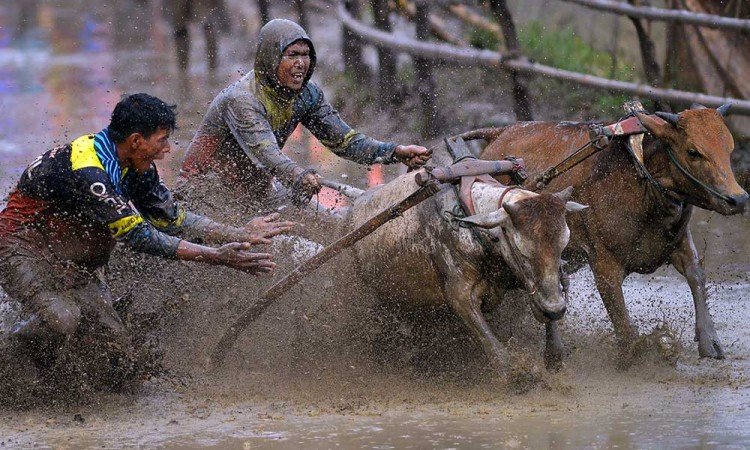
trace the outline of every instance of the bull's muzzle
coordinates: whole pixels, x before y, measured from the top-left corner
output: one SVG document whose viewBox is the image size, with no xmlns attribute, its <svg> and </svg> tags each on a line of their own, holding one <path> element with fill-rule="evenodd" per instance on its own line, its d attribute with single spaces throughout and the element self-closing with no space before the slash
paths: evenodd
<svg viewBox="0 0 750 450">
<path fill-rule="evenodd" d="M 743 191 L 742 194 L 736 195 L 725 195 L 720 198 L 715 196 L 711 200 L 710 206 L 707 208 L 718 212 L 723 215 L 729 215 L 740 214 L 746 211 L 748 202 L 748 193 Z"/>
<path fill-rule="evenodd" d="M 545 323 L 561 319 L 564 315 L 567 308 L 565 300 L 555 301 L 548 301 L 541 299 L 535 298 L 532 295 L 532 311 L 537 321 L 541 323 Z"/>
<path fill-rule="evenodd" d="M 561 308 L 553 310 L 547 310 L 543 311 L 544 316 L 550 321 L 555 321 L 561 319 L 564 315 L 566 311 L 566 306 L 562 306 Z"/>
<path fill-rule="evenodd" d="M 729 196 L 728 202 L 736 211 L 736 213 L 741 213 L 746 211 L 749 196 L 747 192 L 743 192 L 742 195 Z"/>
</svg>

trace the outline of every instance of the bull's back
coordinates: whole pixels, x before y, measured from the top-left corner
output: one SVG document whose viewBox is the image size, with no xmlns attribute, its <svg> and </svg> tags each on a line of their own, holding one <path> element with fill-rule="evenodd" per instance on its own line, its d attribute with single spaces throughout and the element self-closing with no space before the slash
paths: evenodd
<svg viewBox="0 0 750 450">
<path fill-rule="evenodd" d="M 430 260 L 435 243 L 432 234 L 428 231 L 430 218 L 441 220 L 434 214 L 435 206 L 434 197 L 410 209 L 401 216 L 391 220 L 354 246 L 360 275 L 367 285 L 382 297 L 388 297 L 395 301 L 416 304 L 433 304 L 440 301 L 442 296 L 438 276 L 432 267 Z M 355 201 L 350 216 L 352 230 L 359 227 L 370 219 L 390 206 L 404 199 L 418 188 L 414 180 L 414 172 L 406 174 L 379 188 L 368 191 Z"/>
<path fill-rule="evenodd" d="M 487 133 L 488 143 L 481 155 L 482 159 L 493 160 L 502 159 L 507 156 L 523 158 L 529 176 L 535 176 L 547 169 L 557 164 L 583 146 L 589 141 L 589 124 L 581 123 L 531 122 L 519 122 L 510 126 Z M 585 178 L 585 174 L 591 169 L 586 167 L 591 161 L 586 161 L 557 179 L 555 184 L 550 188 L 571 186 L 577 187 Z"/>
<path fill-rule="evenodd" d="M 522 158 L 529 176 L 533 178 L 559 163 L 589 142 L 589 125 L 584 123 L 526 122 L 521 122 L 496 130 L 491 136 L 481 155 L 482 159 L 493 160 L 502 159 L 507 156 Z M 597 191 L 599 187 L 590 185 L 596 157 L 586 160 L 554 179 L 544 190 L 550 192 L 556 192 L 573 185 L 572 199 L 588 206 L 592 209 L 598 209 Z M 589 234 L 589 213 L 574 215 L 568 218 L 568 225 L 571 231 L 570 241 L 564 253 L 571 267 L 581 267 L 584 263 L 587 244 L 586 238 Z"/>
</svg>

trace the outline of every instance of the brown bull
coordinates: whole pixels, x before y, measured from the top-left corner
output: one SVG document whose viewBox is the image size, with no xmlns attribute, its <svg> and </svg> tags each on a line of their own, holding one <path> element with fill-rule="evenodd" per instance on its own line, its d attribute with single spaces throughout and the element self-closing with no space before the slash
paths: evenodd
<svg viewBox="0 0 750 450">
<path fill-rule="evenodd" d="M 708 309 L 704 273 L 688 225 L 694 205 L 728 215 L 743 212 L 749 196 L 736 182 L 729 162 L 734 146 L 733 139 L 722 118 L 726 108 L 687 110 L 679 114 L 659 113 L 666 121 L 653 116 L 638 115 L 648 132 L 644 139 L 644 165 L 656 182 L 650 182 L 640 177 L 626 147 L 626 138 L 614 138 L 606 148 L 557 178 L 548 187 L 549 191 L 572 185 L 575 200 L 590 206 L 588 213 L 570 217 L 571 241 L 564 256 L 570 263 L 570 271 L 576 270 L 588 262 L 592 269 L 596 284 L 622 347 L 624 364 L 628 364 L 638 337 L 638 331 L 631 322 L 623 295 L 622 283 L 629 273 L 651 273 L 661 266 L 670 263 L 686 278 L 692 292 L 696 314 L 696 337 L 700 356 L 722 359 L 724 354 Z M 482 154 L 483 159 L 502 159 L 506 154 L 523 158 L 530 173 L 536 174 L 554 165 L 588 142 L 590 128 L 588 124 L 528 122 L 514 124 L 505 128 L 477 130 L 463 135 L 464 139 L 484 138 L 489 142 Z M 686 173 L 669 158 L 669 146 L 676 161 Z"/>
</svg>

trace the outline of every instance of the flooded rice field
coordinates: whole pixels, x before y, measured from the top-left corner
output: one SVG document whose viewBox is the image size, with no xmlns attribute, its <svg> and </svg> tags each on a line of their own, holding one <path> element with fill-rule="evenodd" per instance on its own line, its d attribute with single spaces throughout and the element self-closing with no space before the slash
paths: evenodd
<svg viewBox="0 0 750 450">
<path fill-rule="evenodd" d="M 641 333 L 655 337 L 656 343 L 628 370 L 619 370 L 612 329 L 588 268 L 573 276 L 569 308 L 561 328 L 567 352 L 562 372 L 546 373 L 541 358 L 544 332 L 523 302 L 510 300 L 504 315 L 491 324 L 509 329 L 509 344 L 519 355 L 513 360 L 533 375 L 521 386 L 497 378 L 488 369 L 483 354 L 457 321 L 438 311 L 426 315 L 440 325 L 422 328 L 379 308 L 366 292 L 351 283 L 351 259 L 344 254 L 295 287 L 244 334 L 222 370 L 210 371 L 206 358 L 223 331 L 254 298 L 293 266 L 281 255 L 279 274 L 272 279 L 258 279 L 184 264 L 118 255 L 110 270 L 113 290 L 135 297 L 134 323 L 158 328 L 164 371 L 145 380 L 138 393 L 130 395 L 98 394 L 79 402 L 47 402 L 0 407 L 0 448 L 413 448 L 749 448 L 750 440 L 750 217 L 727 217 L 699 210 L 690 225 L 699 251 L 704 256 L 711 311 L 727 358 L 723 360 L 700 359 L 694 340 L 694 310 L 688 285 L 671 266 L 645 276 L 630 275 L 624 286 L 630 312 Z M 196 35 L 188 74 L 179 74 L 173 57 L 170 31 L 157 1 L 125 0 L 114 2 L 24 0 L 0 7 L 0 204 L 26 165 L 47 149 L 106 126 L 112 108 L 123 93 L 148 92 L 178 105 L 178 127 L 170 155 L 158 165 L 168 185 L 174 182 L 183 151 L 214 94 L 250 67 L 258 21 L 254 2 L 228 1 L 233 30 L 222 38 L 219 71 L 209 73 L 197 24 L 190 29 Z M 396 175 L 395 168 L 368 170 L 338 159 L 299 129 L 286 149 L 326 175 L 364 188 L 381 183 Z M 332 11 L 314 11 L 309 31 L 318 48 L 321 82 L 341 64 L 337 51 L 338 27 Z M 16 312 L 10 302 L 0 303 L 0 339 L 9 328 Z M 385 140 L 375 120 L 351 124 Z M 665 353 L 658 343 L 660 330 L 667 329 L 673 339 Z M 292 12 L 275 5 L 277 15 L 293 18 Z M 332 205 L 337 198 L 328 192 L 322 200 Z"/>
</svg>

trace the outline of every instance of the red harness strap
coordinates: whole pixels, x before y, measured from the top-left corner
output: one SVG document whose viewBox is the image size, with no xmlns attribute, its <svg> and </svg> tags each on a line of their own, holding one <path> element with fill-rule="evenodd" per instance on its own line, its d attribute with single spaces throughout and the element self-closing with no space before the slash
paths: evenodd
<svg viewBox="0 0 750 450">
<path fill-rule="evenodd" d="M 603 135 L 607 137 L 619 136 L 623 136 L 646 133 L 647 131 L 637 116 L 631 116 L 621 121 L 608 125 L 598 127 L 597 134 Z"/>
</svg>

